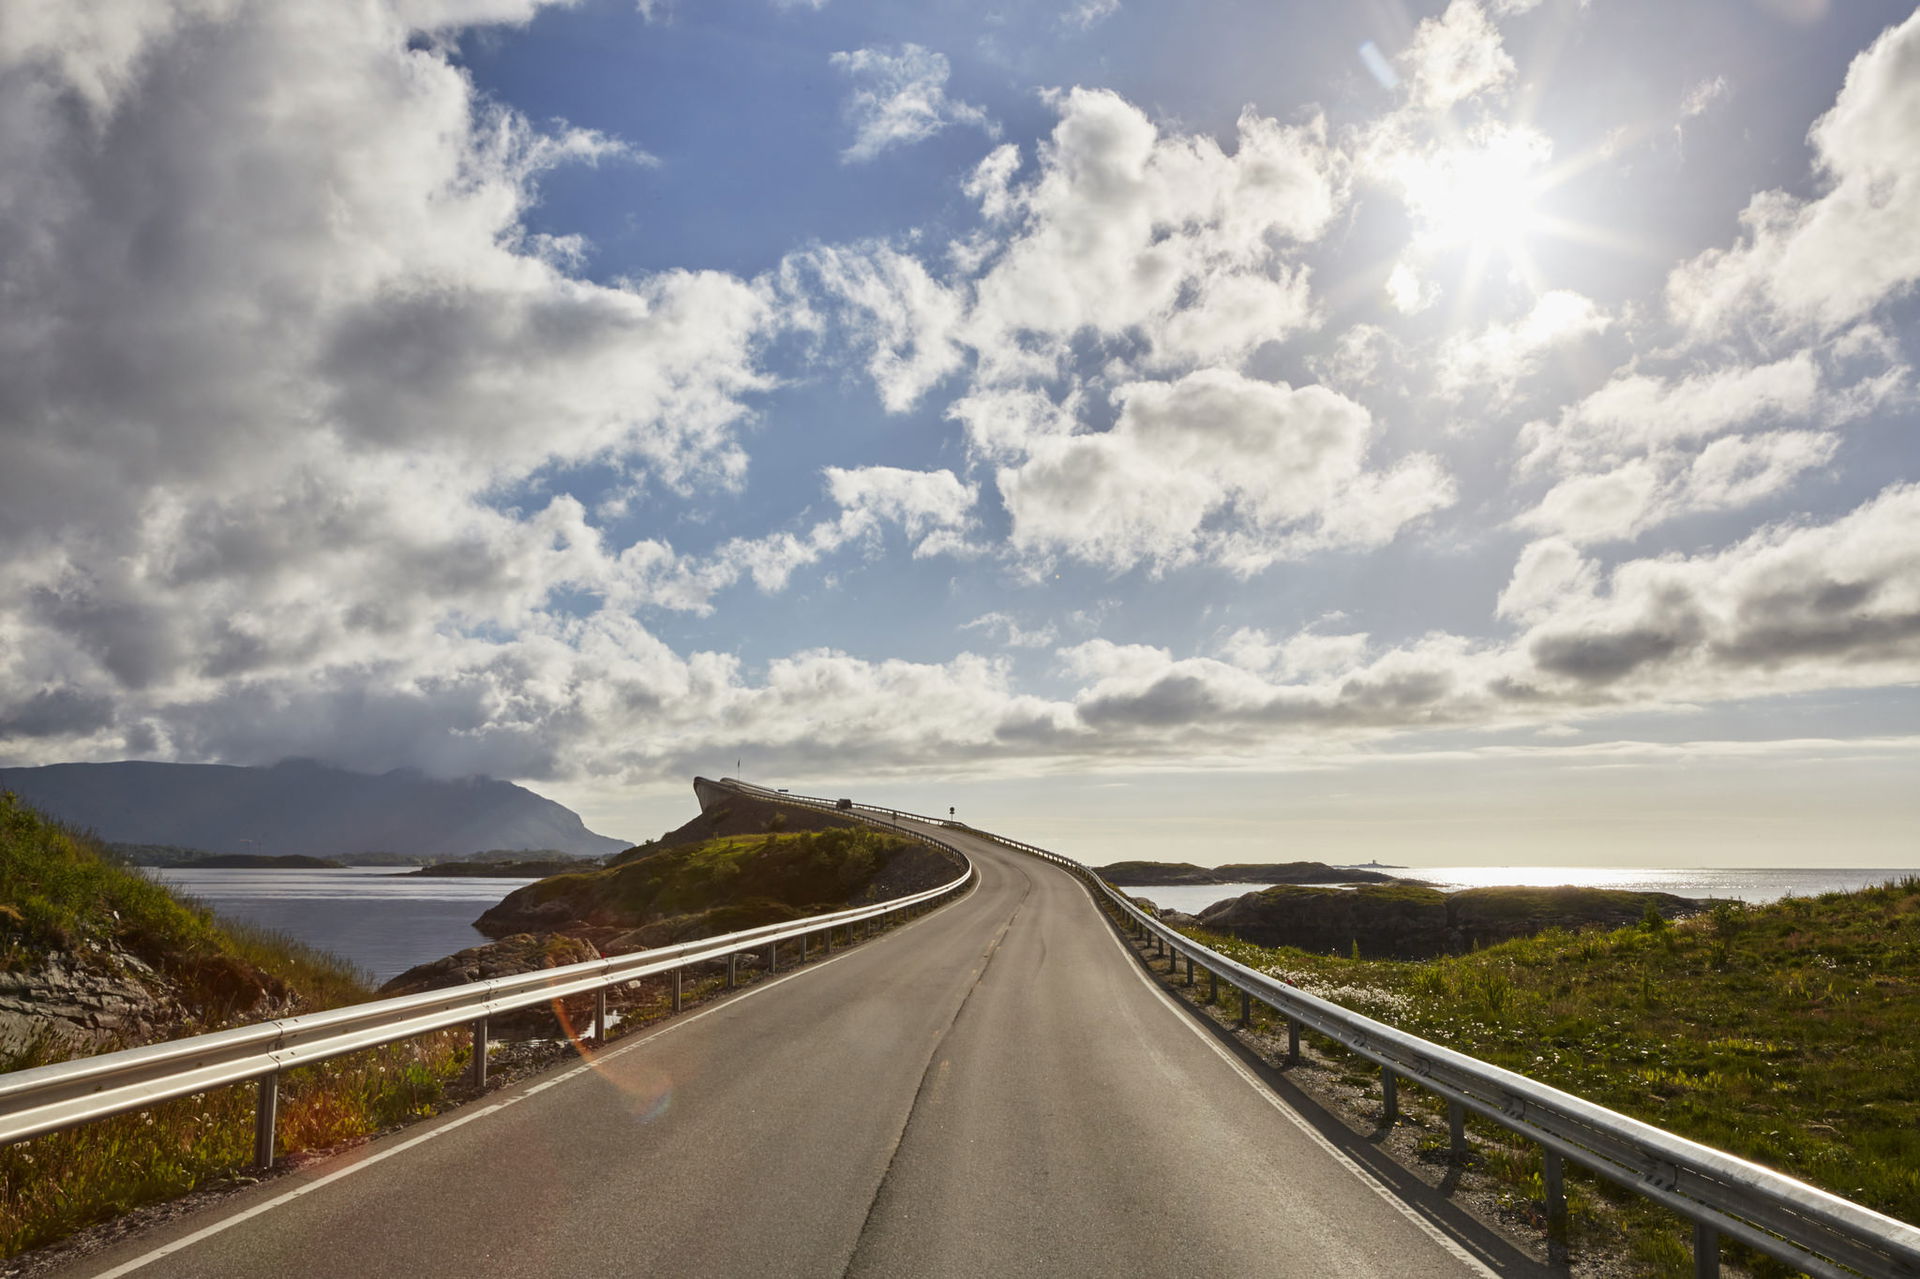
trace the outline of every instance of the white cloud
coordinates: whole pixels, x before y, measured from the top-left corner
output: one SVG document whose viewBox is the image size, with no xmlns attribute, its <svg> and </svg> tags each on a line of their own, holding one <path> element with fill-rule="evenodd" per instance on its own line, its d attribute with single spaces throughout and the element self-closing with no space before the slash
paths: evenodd
<svg viewBox="0 0 1920 1279">
<path fill-rule="evenodd" d="M 1576 547 L 1564 539 L 1548 538 L 1528 544 L 1518 558 L 1513 572 L 1496 605 L 1496 616 L 1526 620 L 1549 616 L 1569 600 L 1589 598 L 1596 589 L 1598 579 L 1595 565 L 1583 557 Z"/>
<path fill-rule="evenodd" d="M 1516 525 L 1586 544 L 1632 537 L 1660 522 L 1685 514 L 1742 507 L 1778 493 L 1807 471 L 1827 464 L 1838 447 L 1838 438 L 1829 432 L 1783 431 L 1756 435 L 1721 437 L 1696 453 L 1670 449 L 1632 460 L 1608 472 L 1575 476 L 1556 484 L 1535 508 L 1515 520 Z"/>
<path fill-rule="evenodd" d="M 1475 0 L 1452 0 L 1440 16 L 1423 20 L 1400 58 L 1412 100 L 1427 110 L 1444 110 L 1457 103 L 1505 84 L 1514 75 L 1514 64 L 1502 46 L 1498 32 Z"/>
<path fill-rule="evenodd" d="M 948 97 L 945 86 L 952 70 L 946 56 L 909 42 L 892 51 L 870 48 L 832 54 L 831 62 L 857 84 L 846 105 L 845 114 L 855 130 L 855 139 L 842 154 L 846 162 L 869 161 L 891 147 L 915 144 L 954 124 L 974 126 L 994 136 L 999 130 L 982 108 Z"/>
<path fill-rule="evenodd" d="M 1540 295 L 1527 315 L 1509 325 L 1494 324 L 1473 335 L 1456 335 L 1444 341 L 1436 357 L 1436 388 L 1440 393 L 1456 400 L 1472 388 L 1486 388 L 1497 404 L 1511 398 L 1518 383 L 1538 369 L 1546 353 L 1558 346 L 1607 330 L 1612 318 L 1588 297 L 1566 290 L 1553 290 Z"/>
<path fill-rule="evenodd" d="M 1703 80 L 1690 87 L 1681 102 L 1680 113 L 1683 119 L 1693 118 L 1703 114 L 1716 103 L 1725 99 L 1730 93 L 1730 86 L 1724 76 L 1716 76 L 1708 80 Z"/>
<path fill-rule="evenodd" d="M 1006 612 L 992 611 L 961 625 L 962 630 L 980 629 L 1007 648 L 1046 648 L 1054 645 L 1058 638 L 1057 628 L 1050 622 L 1031 630 L 1022 627 Z"/>
<path fill-rule="evenodd" d="M 988 381 L 1050 376 L 1068 356 L 1070 339 L 1083 332 L 1116 339 L 1137 334 L 1146 341 L 1155 368 L 1237 360 L 1264 341 L 1283 338 L 1312 322 L 1305 268 L 1288 263 L 1284 246 L 1317 237 L 1332 216 L 1337 196 L 1337 164 L 1319 121 L 1290 127 L 1246 111 L 1238 122 L 1238 149 L 1229 156 L 1209 137 L 1161 134 L 1142 112 L 1110 92 L 1075 89 L 1053 99 L 1062 115 L 1029 183 L 1009 185 L 1012 157 L 991 160 L 993 177 L 973 185 L 989 217 L 1018 219 L 1018 226 L 974 288 L 974 300 L 964 332 Z"/>
<path fill-rule="evenodd" d="M 766 379 L 754 355 L 771 315 L 762 289 L 718 272 L 671 271 L 604 287 L 565 274 L 567 254 L 521 225 L 543 172 L 561 163 L 621 162 L 632 153 L 608 138 L 559 126 L 545 132 L 477 97 L 468 76 L 392 16 L 358 7 L 235 3 L 28 8 L 0 52 L 0 166 L 11 176 L 0 229 L 0 511 L 6 578 L 0 597 L 0 709 L 51 687 L 71 691 L 75 708 L 115 707 L 108 720 L 71 726 L 153 744 L 227 687 L 329 682 L 328 672 L 433 661 L 460 634 L 539 630 L 556 592 L 636 602 L 662 574 L 657 545 L 607 546 L 573 497 L 504 499 L 545 468 L 601 463 L 627 484 L 731 485 L 746 462 L 733 431 Z M 463 10 L 472 16 L 523 20 L 533 5 L 502 3 Z M 403 11 L 427 27 L 459 20 L 442 6 L 414 4 Z"/>
<path fill-rule="evenodd" d="M 1765 365 L 1736 364 L 1711 371 L 1672 377 L 1624 372 L 1563 412 L 1555 423 L 1533 422 L 1521 431 L 1522 473 L 1547 468 L 1567 471 L 1616 461 L 1658 447 L 1691 442 L 1763 421 L 1810 418 L 1828 406 L 1823 398 L 1821 371 L 1812 351 L 1803 351 Z"/>
<path fill-rule="evenodd" d="M 1170 383 L 1136 381 L 1114 392 L 1122 410 L 1111 431 L 1030 440 L 1026 462 L 998 470 L 998 486 L 1014 524 L 1009 539 L 1018 551 L 1063 554 L 1118 570 L 1144 563 L 1161 569 L 1207 556 L 1245 573 L 1326 545 L 1380 545 L 1407 523 L 1452 501 L 1452 485 L 1429 459 L 1413 458 L 1385 474 L 1364 467 L 1372 422 L 1365 408 L 1323 388 L 1258 382 L 1225 370 L 1203 370 Z"/>
<path fill-rule="evenodd" d="M 1538 532 L 1555 533 L 1577 544 L 1630 537 L 1644 526 L 1660 495 L 1663 480 L 1657 468 L 1645 459 L 1636 459 L 1606 473 L 1574 476 L 1555 485 L 1534 509 L 1516 519 L 1515 524 Z"/>
<path fill-rule="evenodd" d="M 1412 263 L 1403 259 L 1395 264 L 1385 281 L 1385 291 L 1387 299 L 1394 309 L 1405 315 L 1413 315 L 1425 310 L 1437 300 L 1439 295 L 1438 286 L 1431 280 L 1423 277 Z"/>
<path fill-rule="evenodd" d="M 1920 13 L 1886 32 L 1853 62 L 1833 108 L 1813 126 L 1810 137 L 1825 194 L 1806 200 L 1775 189 L 1755 196 L 1741 216 L 1743 235 L 1735 247 L 1710 250 L 1677 268 L 1668 279 L 1667 301 L 1674 318 L 1698 338 L 1718 337 L 1740 327 L 1837 329 L 1867 314 L 1885 298 L 1907 291 L 1920 276 L 1920 239 L 1912 231 L 1920 222 L 1920 149 L 1913 144 L 1920 127 Z"/>
<path fill-rule="evenodd" d="M 1369 649 L 1369 636 L 1365 633 L 1329 634 L 1307 629 L 1275 642 L 1264 629 L 1241 627 L 1228 636 L 1221 646 L 1222 656 L 1233 665 L 1258 673 L 1275 675 L 1283 679 L 1322 678 L 1356 669 L 1362 665 Z"/>
<path fill-rule="evenodd" d="M 1087 30 L 1109 18 L 1121 8 L 1120 0 L 1081 0 L 1066 11 L 1063 21 L 1082 30 Z"/>
<path fill-rule="evenodd" d="M 815 563 L 859 540 L 876 541 L 888 526 L 899 526 L 913 546 L 914 559 L 939 554 L 973 554 L 978 550 L 965 540 L 979 491 L 945 470 L 926 472 L 882 466 L 848 469 L 829 467 L 824 472 L 829 496 L 842 509 L 837 517 L 816 523 L 802 535 L 787 530 L 758 538 L 734 538 L 721 545 L 708 560 L 683 563 L 676 568 L 692 585 L 701 608 L 711 595 L 748 576 L 763 593 L 785 590 L 793 571 Z"/>
<path fill-rule="evenodd" d="M 965 356 L 955 337 L 963 315 L 963 296 L 934 279 L 918 260 L 883 243 L 840 246 L 822 245 L 792 255 L 782 264 L 783 293 L 791 299 L 830 298 L 842 304 L 835 313 L 850 347 L 867 353 L 866 369 L 889 412 L 904 412 L 934 385 L 959 368 Z"/>
</svg>

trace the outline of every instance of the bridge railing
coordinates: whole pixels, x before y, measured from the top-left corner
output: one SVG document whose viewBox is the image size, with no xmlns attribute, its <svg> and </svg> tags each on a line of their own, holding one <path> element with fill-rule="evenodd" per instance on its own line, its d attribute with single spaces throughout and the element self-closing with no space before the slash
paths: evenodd
<svg viewBox="0 0 1920 1279">
<path fill-rule="evenodd" d="M 965 891 L 976 873 L 964 852 L 946 841 L 920 832 L 901 832 L 956 857 L 960 874 L 935 888 L 885 901 L 650 950 L 290 1017 L 126 1050 L 104 1053 L 0 1075 L 0 1146 L 137 1110 L 168 1100 L 238 1083 L 257 1082 L 255 1164 L 264 1168 L 273 1162 L 279 1076 L 284 1071 L 429 1033 L 465 1026 L 473 1031 L 472 1080 L 485 1083 L 490 1017 L 590 994 L 595 997 L 594 1037 L 602 1038 L 607 1026 L 607 990 L 648 976 L 672 975 L 672 1008 L 680 1011 L 685 968 L 726 959 L 728 986 L 737 985 L 739 956 L 765 949 L 768 969 L 777 971 L 782 944 L 798 942 L 803 960 L 810 937 L 825 932 L 829 951 L 834 930 L 869 929 L 899 912 L 913 912 Z"/>
<path fill-rule="evenodd" d="M 1920 1229 L 1778 1172 L 1675 1134 L 1343 1008 L 1225 956 L 1158 921 L 1086 866 L 1043 848 L 968 827 L 967 833 L 1052 862 L 1081 878 L 1114 910 L 1123 925 L 1168 958 L 1170 974 L 1185 960 L 1189 985 L 1198 971 L 1241 992 L 1241 1022 L 1249 1021 L 1254 1000 L 1271 1007 L 1289 1026 L 1289 1060 L 1298 1061 L 1300 1031 L 1310 1030 L 1380 1067 L 1387 1122 L 1397 1114 L 1397 1084 L 1405 1079 L 1445 1100 L 1454 1152 L 1465 1154 L 1464 1117 L 1470 1112 L 1539 1145 L 1543 1151 L 1550 1253 L 1564 1260 L 1567 1230 L 1563 1167 L 1568 1161 L 1654 1201 L 1692 1222 L 1696 1276 L 1718 1275 L 1720 1237 L 1734 1239 L 1819 1279 L 1915 1279 L 1920 1276 Z M 956 823 L 897 810 L 856 805 L 857 810 L 949 826 Z M 832 807 L 837 801 L 765 792 L 795 802 Z"/>
</svg>

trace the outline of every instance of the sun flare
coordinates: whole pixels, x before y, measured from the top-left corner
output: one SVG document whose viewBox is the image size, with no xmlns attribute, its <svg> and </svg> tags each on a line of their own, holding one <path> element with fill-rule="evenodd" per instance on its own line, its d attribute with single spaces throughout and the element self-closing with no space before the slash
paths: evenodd
<svg viewBox="0 0 1920 1279">
<path fill-rule="evenodd" d="M 1435 249 L 1461 248 L 1521 252 L 1543 223 L 1537 204 L 1545 189 L 1551 145 L 1544 136 L 1529 129 L 1503 129 L 1493 134 L 1444 148 L 1428 156 L 1407 177 L 1408 206 L 1416 221 L 1416 237 Z"/>
</svg>

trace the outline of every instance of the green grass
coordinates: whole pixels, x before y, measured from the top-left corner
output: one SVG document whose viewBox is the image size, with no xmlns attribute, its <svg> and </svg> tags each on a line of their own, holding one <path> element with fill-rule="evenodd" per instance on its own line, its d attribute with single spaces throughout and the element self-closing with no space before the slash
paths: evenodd
<svg viewBox="0 0 1920 1279">
<path fill-rule="evenodd" d="M 1893 885 L 1754 907 L 1730 903 L 1677 924 L 1656 918 L 1610 932 L 1550 932 L 1456 957 L 1422 961 L 1355 961 L 1251 944 L 1194 929 L 1193 935 L 1233 958 L 1396 1026 L 1685 1136 L 1754 1160 L 1903 1220 L 1920 1221 L 1920 878 Z M 1661 1272 L 1667 1243 L 1645 1241 L 1647 1273 Z"/>
<path fill-rule="evenodd" d="M 96 946 L 116 946 L 138 957 L 181 985 L 185 995 L 212 1024 L 238 1013 L 264 997 L 305 1007 L 327 1007 L 368 997 L 363 976 L 335 957 L 267 932 L 218 923 L 210 912 L 182 901 L 161 885 L 123 865 L 96 840 L 45 818 L 7 793 L 0 793 L 0 969 L 17 970 L 54 951 L 81 955 Z"/>
<path fill-rule="evenodd" d="M 372 998 L 365 979 L 344 961 L 268 932 L 232 926 L 132 870 L 98 841 L 46 819 L 8 794 L 0 794 L 0 968 L 25 971 L 51 952 L 112 966 L 115 952 L 131 953 L 163 974 L 194 1014 L 170 1026 L 161 1038 L 178 1038 L 265 1016 L 311 1011 Z M 252 1157 L 253 1090 L 235 1086 L 0 1149 L 0 1255 L 14 1255 L 143 1204 L 169 1198 L 228 1175 Z M 282 1152 L 321 1148 L 374 1132 L 431 1109 L 464 1067 L 470 1051 L 459 1034 L 440 1034 L 382 1048 L 283 1076 L 279 1136 Z M 43 1038 L 0 1062 L 0 1070 L 24 1069 L 65 1059 L 71 1053 Z M 132 1043 L 106 1043 L 88 1051 L 106 1051 Z"/>
<path fill-rule="evenodd" d="M 632 851 L 604 870 L 554 876 L 516 891 L 507 901 L 519 904 L 565 899 L 574 904 L 576 916 L 598 924 L 630 928 L 660 919 L 725 912 L 725 918 L 708 921 L 741 928 L 840 907 L 858 900 L 896 857 L 920 853 L 918 843 L 863 826 L 794 833 L 775 833 L 719 837 L 698 844 Z"/>
</svg>

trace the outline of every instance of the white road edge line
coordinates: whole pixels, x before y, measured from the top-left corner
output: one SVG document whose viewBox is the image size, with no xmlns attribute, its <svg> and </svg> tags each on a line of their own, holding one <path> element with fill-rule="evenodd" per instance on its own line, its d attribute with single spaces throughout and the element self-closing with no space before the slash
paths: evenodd
<svg viewBox="0 0 1920 1279">
<path fill-rule="evenodd" d="M 1450 1254 L 1484 1279 L 1501 1279 L 1498 1275 L 1468 1249 L 1406 1203 L 1385 1182 L 1342 1151 L 1276 1095 L 1264 1081 L 1195 1022 L 1192 1016 L 1141 970 L 1136 956 L 1110 927 L 1106 928 L 1110 940 L 1128 961 L 1127 967 L 1187 1028 L 1304 1135 Z M 1105 924 L 1107 919 L 1090 896 L 1088 902 Z"/>
<path fill-rule="evenodd" d="M 597 1066 L 639 1049 L 675 1029 L 737 1004 L 753 996 L 861 952 L 858 946 L 832 958 L 820 960 L 771 981 L 757 984 L 731 998 L 692 1014 L 676 1016 L 630 1044 L 602 1052 L 555 1077 L 531 1084 L 515 1095 L 452 1120 L 246 1210 L 237 1213 L 99 1274 L 91 1279 L 117 1279 L 240 1224 L 465 1125 L 497 1113 L 550 1088 L 594 1070 Z M 950 904 L 958 905 L 968 899 L 978 887 L 977 875 L 964 894 Z M 926 915 L 903 926 L 903 932 L 933 916 Z"/>
</svg>

